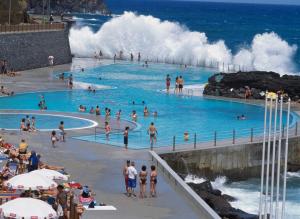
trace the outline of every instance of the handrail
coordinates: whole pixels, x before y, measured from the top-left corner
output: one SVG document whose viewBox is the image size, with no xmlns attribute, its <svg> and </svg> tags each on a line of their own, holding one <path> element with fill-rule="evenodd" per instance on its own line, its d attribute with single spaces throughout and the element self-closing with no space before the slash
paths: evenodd
<svg viewBox="0 0 300 219">
<path fill-rule="evenodd" d="M 174 185 L 176 189 L 181 189 L 188 199 L 192 201 L 192 202 L 197 208 L 197 210 L 199 210 L 201 214 L 199 218 L 208 219 L 220 219 L 220 217 L 203 199 L 189 186 L 185 183 L 183 179 L 181 179 L 175 171 L 161 158 L 158 154 L 153 151 L 149 151 L 151 158 L 152 162 L 158 167 L 165 176 L 168 176 L 170 182 Z"/>
</svg>

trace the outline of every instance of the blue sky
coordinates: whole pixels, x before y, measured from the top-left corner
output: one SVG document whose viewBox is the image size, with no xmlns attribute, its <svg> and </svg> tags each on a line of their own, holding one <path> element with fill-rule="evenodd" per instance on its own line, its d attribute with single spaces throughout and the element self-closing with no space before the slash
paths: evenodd
<svg viewBox="0 0 300 219">
<path fill-rule="evenodd" d="M 180 0 L 183 1 L 198 1 L 215 2 L 226 2 L 243 3 L 253 3 L 270 4 L 285 4 L 300 5 L 300 0 Z"/>
</svg>

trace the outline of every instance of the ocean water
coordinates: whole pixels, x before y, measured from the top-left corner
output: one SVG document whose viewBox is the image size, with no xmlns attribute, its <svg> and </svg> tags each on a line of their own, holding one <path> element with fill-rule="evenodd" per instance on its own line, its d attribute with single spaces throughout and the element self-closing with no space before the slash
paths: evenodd
<svg viewBox="0 0 300 219">
<path fill-rule="evenodd" d="M 217 62 L 245 66 L 245 70 L 255 69 L 260 70 L 272 70 L 282 73 L 299 73 L 300 53 L 298 48 L 300 44 L 300 6 L 265 5 L 245 4 L 214 3 L 170 1 L 145 1 L 133 0 L 125 1 L 107 0 L 108 5 L 114 14 L 111 18 L 97 15 L 76 14 L 77 25 L 81 27 L 89 26 L 94 33 L 84 30 L 77 32 L 71 32 L 70 38 L 72 51 L 78 56 L 92 56 L 94 52 L 100 50 L 110 58 L 121 49 L 125 55 L 133 52 L 135 56 L 139 50 L 145 59 L 174 60 L 180 62 L 192 63 L 213 61 Z M 136 16 L 130 15 L 124 15 L 124 11 L 134 12 Z M 145 15 L 144 18 L 138 15 Z"/>
<path fill-rule="evenodd" d="M 256 178 L 252 178 L 245 181 L 233 182 L 228 182 L 226 177 L 219 177 L 211 182 L 214 189 L 218 189 L 222 191 L 223 194 L 228 194 L 236 198 L 236 201 L 230 203 L 234 208 L 238 208 L 244 211 L 249 213 L 258 215 L 260 198 L 260 179 Z M 299 198 L 300 194 L 300 190 L 299 186 L 300 180 L 300 172 L 293 173 L 289 172 L 287 174 L 288 178 L 287 178 L 286 211 L 286 218 L 291 219 L 295 219 L 300 218 L 300 211 L 299 207 L 300 202 Z M 188 175 L 185 180 L 186 182 L 190 182 L 198 184 L 204 182 L 205 180 L 204 178 Z M 282 203 L 283 202 L 279 201 L 278 209 L 279 215 L 281 215 Z M 282 187 L 279 191 L 279 200 L 282 200 Z M 283 184 L 281 177 L 280 186 L 281 184 L 281 188 Z M 274 187 L 274 190 L 276 194 L 276 187 Z M 263 200 L 265 200 L 265 196 L 263 196 Z M 273 207 L 275 209 L 275 201 Z M 273 217 L 275 214 L 275 210 L 274 211 Z"/>
</svg>

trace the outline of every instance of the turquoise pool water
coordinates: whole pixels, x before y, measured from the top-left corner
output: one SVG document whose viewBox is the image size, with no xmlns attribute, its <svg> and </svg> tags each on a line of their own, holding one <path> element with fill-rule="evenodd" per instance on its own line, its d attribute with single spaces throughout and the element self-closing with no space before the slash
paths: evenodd
<svg viewBox="0 0 300 219">
<path fill-rule="evenodd" d="M 253 127 L 256 134 L 262 132 L 264 110 L 262 107 L 226 101 L 208 99 L 201 97 L 192 97 L 169 94 L 159 91 L 165 89 L 165 80 L 166 74 L 170 74 L 173 86 L 176 75 L 182 75 L 186 85 L 202 85 L 206 83 L 209 76 L 213 74 L 212 70 L 197 68 L 192 68 L 182 69 L 175 65 L 151 64 L 147 69 L 136 63 L 123 63 L 113 64 L 87 69 L 83 72 L 72 72 L 75 82 L 82 82 L 90 84 L 109 86 L 116 89 L 97 90 L 96 94 L 83 90 L 49 92 L 43 92 L 46 102 L 49 111 L 77 112 L 79 105 L 85 105 L 88 110 L 93 106 L 99 105 L 103 116 L 105 107 L 111 108 L 113 118 L 118 110 L 122 110 L 122 119 L 131 120 L 130 115 L 132 110 L 136 110 L 138 117 L 137 122 L 141 125 L 140 129 L 129 133 L 129 148 L 148 148 L 150 144 L 147 130 L 150 123 L 154 122 L 158 131 L 158 140 L 155 146 L 171 146 L 173 137 L 176 136 L 176 144 L 192 144 L 193 138 L 193 134 L 197 132 L 197 142 L 212 140 L 214 135 L 214 130 L 218 132 L 217 139 L 232 138 L 232 129 L 236 129 L 236 137 L 244 137 L 249 136 L 250 130 Z M 39 97 L 40 93 L 28 93 L 18 95 L 11 97 L 0 98 L 0 109 L 38 109 Z M 123 136 L 120 130 L 114 130 L 109 142 L 106 142 L 104 135 L 100 133 L 95 137 L 94 132 L 87 136 L 81 136 L 80 139 L 91 141 L 103 142 L 118 146 L 123 146 Z M 147 106 L 150 112 L 150 117 L 144 117 L 143 112 L 144 106 Z M 185 142 L 183 138 L 184 131 L 190 133 L 190 141 Z M 236 117 L 243 114 L 246 116 L 246 120 L 237 120 Z M 159 116 L 155 119 L 151 114 L 156 110 Z M 131 101 L 136 101 L 134 106 Z M 104 123 L 99 125 L 103 127 Z M 144 100 L 145 104 L 141 104 Z"/>
<path fill-rule="evenodd" d="M 11 113 L 0 113 L 0 129 L 15 130 L 19 130 L 21 120 L 27 116 L 25 115 L 29 115 L 30 119 L 35 116 L 35 124 L 37 129 L 41 131 L 48 131 L 52 130 L 57 129 L 61 121 L 65 121 L 64 122 L 65 129 L 79 129 L 88 127 L 92 127 L 97 125 L 96 123 L 92 121 L 71 116 L 43 114 L 37 114 L 17 113 L 19 114 Z"/>
</svg>

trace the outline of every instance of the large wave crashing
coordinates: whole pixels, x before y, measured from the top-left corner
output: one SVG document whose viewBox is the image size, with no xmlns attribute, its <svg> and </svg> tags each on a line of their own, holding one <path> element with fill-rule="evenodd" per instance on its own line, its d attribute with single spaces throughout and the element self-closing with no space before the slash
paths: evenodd
<svg viewBox="0 0 300 219">
<path fill-rule="evenodd" d="M 123 51 L 124 57 L 129 58 L 131 52 L 136 58 L 139 51 L 143 59 L 192 64 L 202 64 L 219 63 L 220 70 L 224 65 L 235 65 L 242 69 L 253 70 L 262 70 L 273 71 L 281 73 L 294 72 L 294 68 L 293 59 L 298 46 L 290 45 L 273 32 L 254 35 L 251 45 L 246 48 L 241 48 L 237 54 L 232 53 L 223 40 L 215 42 L 209 42 L 205 33 L 191 31 L 177 23 L 161 20 L 152 16 L 137 15 L 132 12 L 126 12 L 122 15 L 114 18 L 103 24 L 101 28 L 95 33 L 88 27 L 84 27 L 80 29 L 72 28 L 70 32 L 70 45 L 73 54 L 78 57 L 92 57 L 97 52 L 101 51 L 107 57 L 111 58 L 120 51 Z"/>
</svg>

